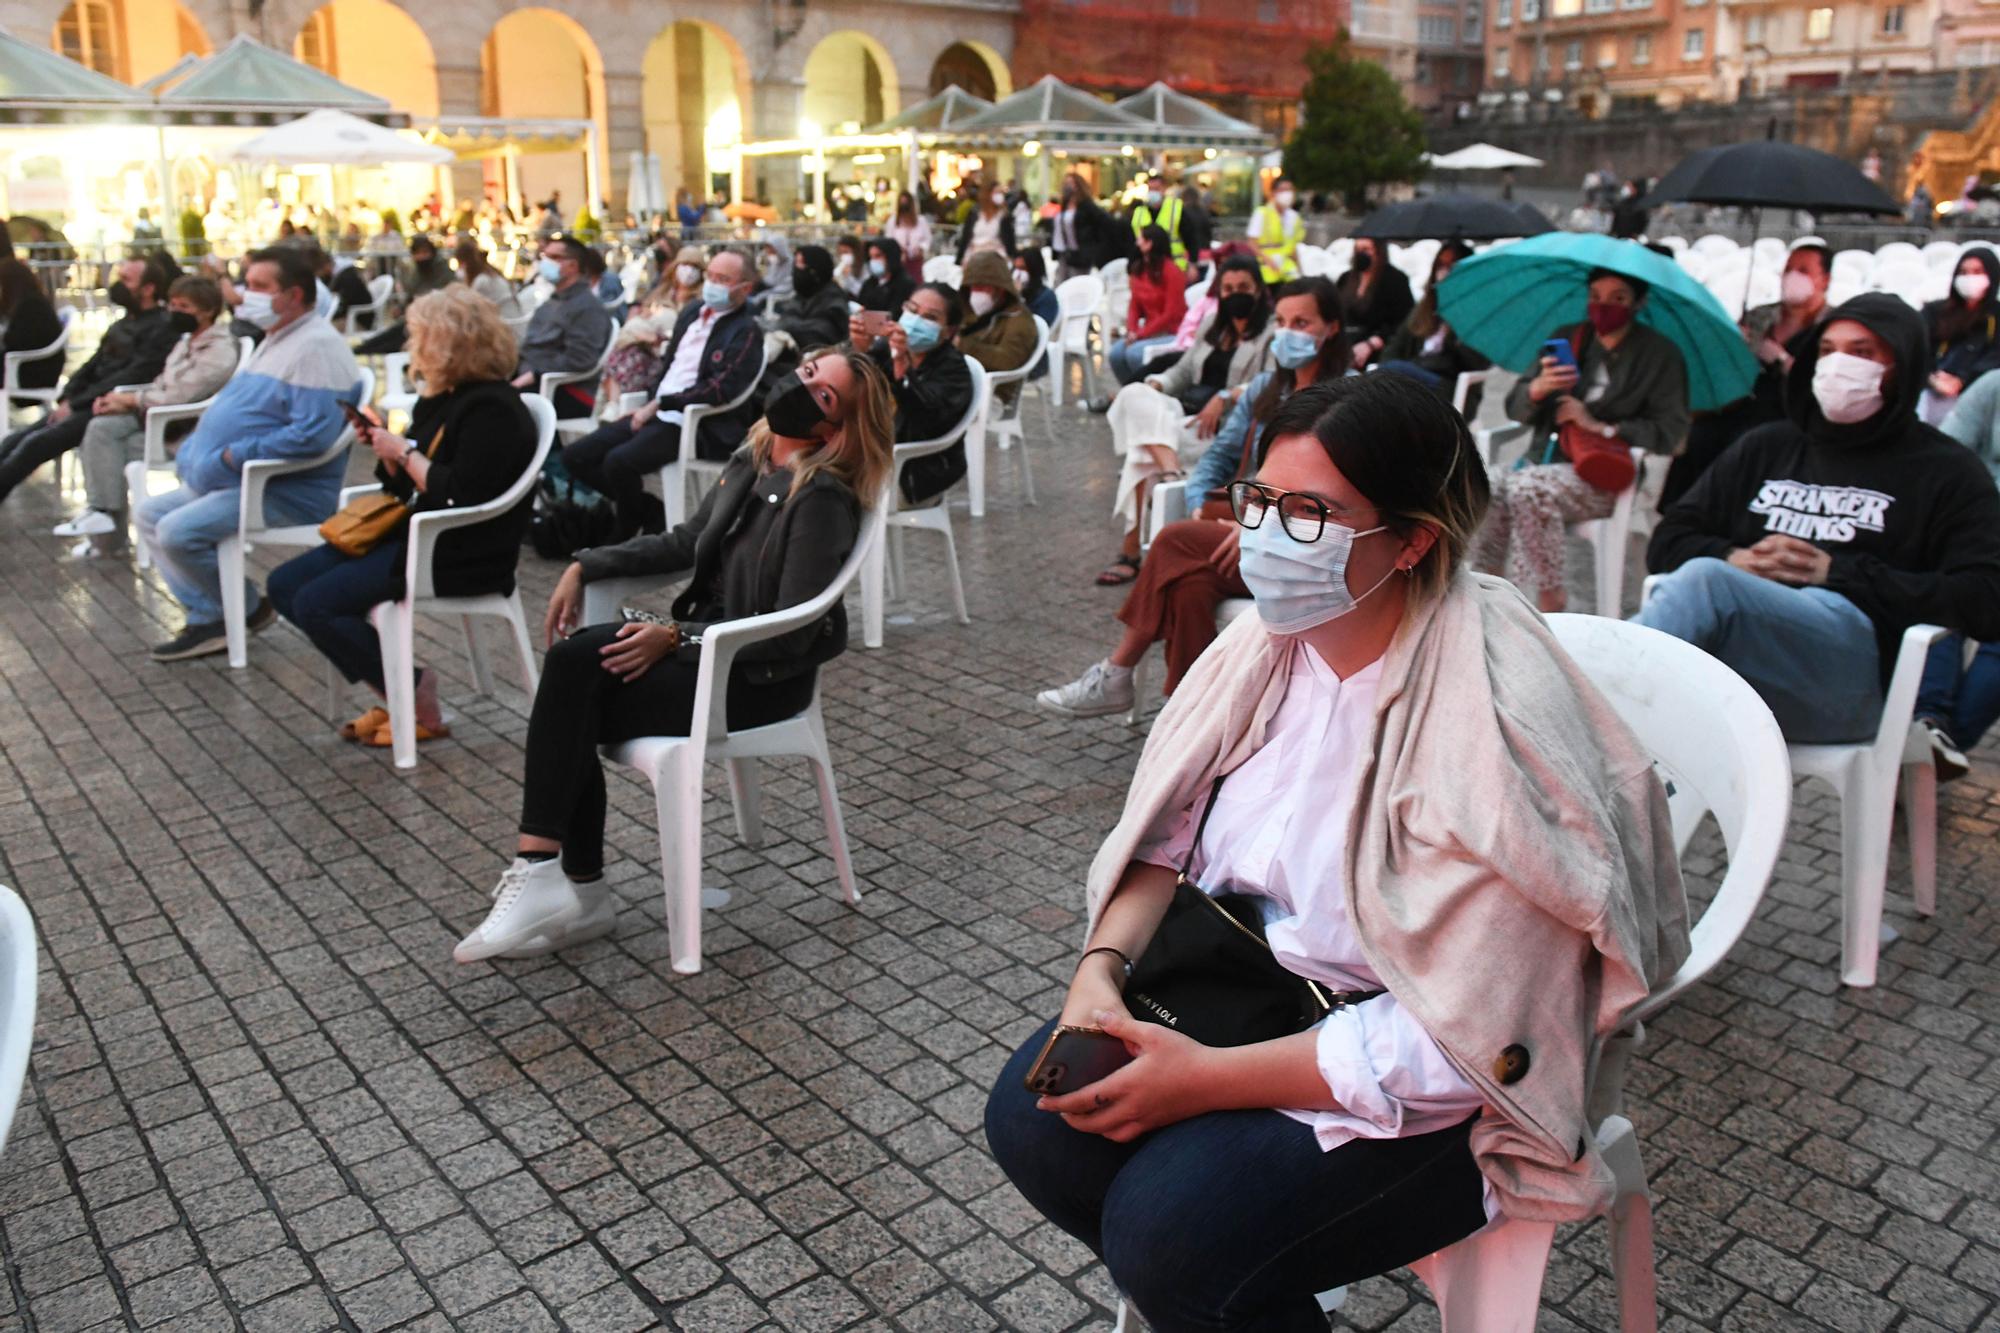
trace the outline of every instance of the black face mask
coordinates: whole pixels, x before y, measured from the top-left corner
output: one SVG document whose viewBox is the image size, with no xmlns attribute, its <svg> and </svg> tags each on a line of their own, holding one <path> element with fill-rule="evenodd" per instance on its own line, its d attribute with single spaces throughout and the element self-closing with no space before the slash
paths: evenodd
<svg viewBox="0 0 2000 1333">
<path fill-rule="evenodd" d="M 113 305 L 128 311 L 135 309 L 137 302 L 134 293 L 122 280 L 115 280 L 107 290 L 107 297 Z"/>
<path fill-rule="evenodd" d="M 1353 254 L 1350 266 L 1354 271 L 1363 271 L 1373 266 L 1373 260 L 1372 255 L 1358 251 Z"/>
<path fill-rule="evenodd" d="M 826 279 L 809 268 L 795 267 L 793 271 L 793 286 L 795 293 L 802 297 L 811 296 L 825 285 Z"/>
<path fill-rule="evenodd" d="M 779 382 L 766 398 L 764 415 L 768 425 L 775 434 L 796 439 L 816 439 L 816 428 L 826 421 L 825 412 L 807 384 L 795 374 Z"/>
<path fill-rule="evenodd" d="M 194 334 L 198 325 L 197 317 L 191 312 L 182 311 L 169 311 L 169 324 L 177 334 Z"/>
<path fill-rule="evenodd" d="M 1220 317 L 1230 320 L 1249 319 L 1257 310 L 1257 297 L 1252 293 L 1235 293 L 1221 298 L 1218 303 L 1218 312 Z"/>
</svg>

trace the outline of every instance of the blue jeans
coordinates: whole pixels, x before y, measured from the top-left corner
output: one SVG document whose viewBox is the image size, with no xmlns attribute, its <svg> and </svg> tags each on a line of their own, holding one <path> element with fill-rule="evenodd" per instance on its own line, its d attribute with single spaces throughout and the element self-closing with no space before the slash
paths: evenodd
<svg viewBox="0 0 2000 1333">
<path fill-rule="evenodd" d="M 216 547 L 223 538 L 235 535 L 239 529 L 241 491 L 234 488 L 202 494 L 182 488 L 141 501 L 135 512 L 135 524 L 173 595 L 182 604 L 189 624 L 218 625 L 223 619 Z M 280 526 L 314 522 L 325 518 L 332 507 L 323 488 L 303 491 L 274 484 L 265 489 L 265 523 Z M 253 609 L 260 603 L 255 585 L 246 579 L 245 608 Z"/>
<path fill-rule="evenodd" d="M 1169 337 L 1160 337 L 1134 342 L 1123 339 L 1114 340 L 1107 355 L 1107 362 L 1120 386 L 1143 379 L 1146 366 L 1154 354 L 1171 346 L 1176 339 Z"/>
<path fill-rule="evenodd" d="M 386 692 L 379 636 L 367 617 L 374 604 L 399 598 L 403 592 L 407 542 L 403 533 L 360 556 L 351 558 L 329 544 L 301 554 L 272 571 L 267 584 L 269 598 L 280 615 L 299 628 L 349 682 L 369 684 L 379 692 Z"/>
<path fill-rule="evenodd" d="M 1965 751 L 1975 747 L 2000 716 L 2000 643 L 1979 643 L 1970 666 L 1964 665 L 1964 635 L 1951 634 L 1931 647 L 1920 685 L 1914 714 L 1938 722 Z"/>
<path fill-rule="evenodd" d="M 984 1126 L 995 1160 L 1031 1205 L 1102 1258 L 1118 1288 L 1157 1333 L 1239 1330 L 1267 1333 L 1322 1333 L 1328 1326 L 1314 1299 L 1315 1293 L 1396 1268 L 1454 1243 L 1484 1225 L 1483 1186 L 1468 1144 L 1472 1118 L 1450 1129 L 1399 1139 L 1353 1141 L 1329 1152 L 1322 1150 L 1309 1127 L 1272 1110 L 1213 1112 L 1160 1129 L 1126 1145 L 1070 1128 L 1058 1115 L 1038 1110 L 1022 1082 L 1053 1025 L 1052 1019 L 1011 1057 L 989 1097 Z"/>
<path fill-rule="evenodd" d="M 1770 708 L 1788 742 L 1843 743 L 1871 740 L 1879 728 L 1883 704 L 1874 627 L 1868 617 L 1843 596 L 1820 587 L 1794 588 L 1751 574 L 1714 557 L 1691 560 L 1663 580 L 1634 621 L 1691 642 L 1730 666 L 1751 685 Z"/>
</svg>

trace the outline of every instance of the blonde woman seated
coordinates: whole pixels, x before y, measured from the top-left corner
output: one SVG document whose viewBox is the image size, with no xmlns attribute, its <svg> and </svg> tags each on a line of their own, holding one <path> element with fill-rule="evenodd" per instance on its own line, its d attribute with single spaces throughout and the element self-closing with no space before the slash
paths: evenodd
<svg viewBox="0 0 2000 1333">
<path fill-rule="evenodd" d="M 507 380 L 514 370 L 515 342 L 494 306 L 466 285 L 455 285 L 417 298 L 406 319 L 411 369 L 425 392 L 413 409 L 407 437 L 376 427 L 363 440 L 378 458 L 375 475 L 385 491 L 404 499 L 415 513 L 484 503 L 504 493 L 531 463 L 536 443 L 534 421 Z M 296 625 L 351 683 L 360 683 L 387 699 L 379 637 L 367 616 L 374 605 L 403 596 L 408 525 L 363 554 L 352 557 L 328 544 L 294 558 L 273 571 L 267 584 L 268 599 L 282 617 Z M 440 535 L 432 558 L 436 593 L 450 598 L 512 591 L 518 556 L 533 507 L 530 495 L 505 513 Z M 436 672 L 419 668 L 415 684 L 415 734 L 420 742 L 445 737 Z M 389 712 L 377 705 L 341 728 L 342 737 L 368 746 L 390 746 Z"/>
<path fill-rule="evenodd" d="M 697 246 L 684 245 L 656 283 L 632 306 L 629 316 L 616 331 L 597 402 L 614 408 L 620 395 L 629 392 L 654 393 L 665 373 L 664 349 L 671 338 L 680 309 L 699 300 L 708 256 Z"/>
<path fill-rule="evenodd" d="M 1114 450 L 1123 460 L 1113 508 L 1125 534 L 1119 555 L 1095 580 L 1102 587 L 1130 583 L 1139 573 L 1139 517 L 1145 489 L 1163 476 L 1180 474 L 1182 454 L 1198 455 L 1217 432 L 1253 377 L 1272 368 L 1270 353 L 1272 304 L 1256 257 L 1237 254 L 1221 262 L 1213 287 L 1218 296 L 1217 308 L 1197 329 L 1193 345 L 1164 372 L 1121 388 L 1108 410 Z"/>
<path fill-rule="evenodd" d="M 1033 1207 L 1100 1256 L 1117 1287 L 1157 1333 L 1325 1330 L 1314 1293 L 1409 1263 L 1462 1239 L 1499 1215 L 1580 1220 L 1609 1198 L 1612 1175 L 1596 1149 L 1586 1105 L 1594 1047 L 1688 952 L 1686 908 L 1664 793 L 1647 754 L 1513 586 L 1460 568 L 1488 500 L 1488 483 L 1465 424 L 1433 391 L 1405 377 L 1373 375 L 1322 381 L 1291 396 L 1273 418 L 1256 478 L 1231 486 L 1245 580 L 1258 601 L 1202 657 L 1157 719 L 1115 828 L 1088 873 L 1088 928 L 1062 1010 L 1008 1061 L 988 1099 L 985 1130 L 998 1164 Z M 1182 1028 L 1205 1020 L 1248 1044 L 1204 1045 L 1125 1002 L 1126 969 L 1159 937 L 1188 946 L 1214 909 L 1167 910 L 1205 895 L 1267 939 L 1276 967 L 1239 966 L 1240 1002 L 1289 993 L 1303 1002 L 1256 1024 L 1228 1024 L 1231 990 L 1172 992 L 1167 972 L 1140 979 L 1177 1005 Z M 1111 1072 L 1035 1093 L 1024 1085 L 1056 1023 L 1102 1030 Z"/>
<path fill-rule="evenodd" d="M 537 955 L 601 936 L 613 929 L 616 908 L 602 878 L 607 793 L 596 747 L 644 736 L 688 734 L 698 676 L 702 633 L 708 624 L 794 607 L 820 593 L 859 540 L 863 509 L 877 500 L 892 471 L 893 404 L 884 374 L 862 352 L 842 349 L 815 352 L 773 387 L 760 420 L 693 516 L 674 530 L 586 551 L 563 573 L 549 602 L 545 627 L 549 647 L 529 723 L 522 809 L 515 858 L 499 879 L 490 913 L 454 950 L 458 962 Z M 738 656 L 726 686 L 728 723 L 733 730 L 765 725 L 796 715 L 812 698 L 817 669 L 844 651 L 847 639 L 845 611 L 837 601 L 822 620 L 747 648 Z M 673 621 L 580 626 L 584 584 L 601 578 L 675 574 L 692 570 L 691 580 L 673 604 Z"/>
</svg>

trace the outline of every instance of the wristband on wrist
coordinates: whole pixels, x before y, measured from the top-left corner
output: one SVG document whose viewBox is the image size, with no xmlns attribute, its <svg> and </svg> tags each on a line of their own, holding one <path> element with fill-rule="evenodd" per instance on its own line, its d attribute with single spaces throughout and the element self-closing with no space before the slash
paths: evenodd
<svg viewBox="0 0 2000 1333">
<path fill-rule="evenodd" d="M 1080 968 L 1084 960 L 1095 954 L 1107 954 L 1115 956 L 1120 962 L 1125 976 L 1129 977 L 1133 970 L 1133 961 L 1122 951 L 1112 946 L 1096 946 L 1085 951 L 1079 959 L 1078 967 Z"/>
</svg>

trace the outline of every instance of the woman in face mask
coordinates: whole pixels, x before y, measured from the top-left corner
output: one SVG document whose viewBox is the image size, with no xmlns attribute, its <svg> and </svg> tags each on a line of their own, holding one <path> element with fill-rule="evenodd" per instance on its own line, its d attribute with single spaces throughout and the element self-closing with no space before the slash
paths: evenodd
<svg viewBox="0 0 2000 1333">
<path fill-rule="evenodd" d="M 517 319 L 521 313 L 517 295 L 513 287 L 501 273 L 490 264 L 486 252 L 471 234 L 460 235 L 455 245 L 454 254 L 460 280 L 496 307 L 503 319 Z"/>
<path fill-rule="evenodd" d="M 834 254 L 835 262 L 834 278 L 836 283 L 850 299 L 857 297 L 861 289 L 866 273 L 866 263 L 862 256 L 862 247 L 858 237 L 842 236 L 836 241 Z"/>
<path fill-rule="evenodd" d="M 1459 569 L 1487 501 L 1487 481 L 1467 427 L 1434 393 L 1401 376 L 1340 377 L 1295 394 L 1273 418 L 1257 475 L 1230 488 L 1246 580 L 1257 603 L 1211 646 L 1155 722 L 1117 825 L 1099 849 L 1086 882 L 1087 929 L 1064 1001 L 997 1074 L 984 1123 L 995 1161 L 1033 1208 L 1107 1262 L 1112 1281 L 1153 1328 L 1307 1329 L 1324 1323 L 1314 1294 L 1424 1257 L 1533 1202 L 1561 1216 L 1584 1215 L 1603 1186 L 1586 1103 L 1591 1053 L 1688 954 L 1686 905 L 1665 797 L 1648 755 L 1515 589 Z M 1207 945 L 1218 905 L 1270 947 L 1278 967 L 1209 992 L 1160 956 Z M 1029 1085 L 1057 1024 L 1106 1033 L 1111 1073 Z M 1290 994 L 1304 976 L 1326 994 L 1259 1020 L 1252 997 Z M 1144 1020 L 1154 991 L 1176 1025 Z"/>
<path fill-rule="evenodd" d="M 1454 241 L 1443 244 L 1435 257 L 1425 295 L 1393 338 L 1383 347 L 1375 371 L 1399 373 L 1418 379 L 1452 400 L 1458 376 L 1487 369 L 1491 363 L 1487 358 L 1462 343 L 1437 311 L 1438 288 L 1459 260 L 1473 253 L 1466 243 Z M 1480 404 L 1480 389 L 1475 385 L 1469 392 L 1464 412 L 1468 420 L 1476 420 Z"/>
<path fill-rule="evenodd" d="M 793 298 L 793 257 L 790 243 L 783 236 L 772 234 L 764 239 L 759 252 L 758 279 L 752 294 L 761 295 L 767 294 L 775 301 L 787 301 Z"/>
<path fill-rule="evenodd" d="M 957 292 L 943 283 L 926 283 L 913 289 L 897 319 L 884 336 L 869 341 L 867 327 L 858 315 L 851 320 L 849 337 L 855 347 L 867 347 L 872 360 L 887 374 L 895 404 L 894 438 L 900 442 L 931 440 L 948 434 L 964 417 L 972 402 L 973 382 L 966 358 L 954 341 L 964 317 Z M 965 475 L 967 464 L 962 440 L 942 452 L 915 459 L 903 466 L 899 481 L 904 502 L 910 506 L 933 500 Z"/>
<path fill-rule="evenodd" d="M 913 195 L 907 189 L 897 196 L 895 211 L 884 229 L 884 234 L 901 248 L 901 263 L 912 283 L 921 280 L 922 265 L 933 249 L 933 234 L 930 220 L 921 212 Z"/>
<path fill-rule="evenodd" d="M 1339 278 L 1337 286 L 1342 298 L 1344 324 L 1353 342 L 1354 365 L 1357 369 L 1366 366 L 1407 319 L 1416 304 L 1406 275 L 1389 263 L 1384 243 L 1367 238 L 1355 239 L 1349 271 Z"/>
<path fill-rule="evenodd" d="M 643 295 L 616 332 L 598 399 L 599 404 L 615 404 L 622 393 L 654 391 L 664 374 L 663 351 L 681 309 L 700 300 L 707 256 L 698 246 L 684 245 L 666 262 L 660 280 Z"/>
<path fill-rule="evenodd" d="M 1030 312 L 1041 317 L 1053 331 L 1060 315 L 1060 305 L 1047 281 L 1047 267 L 1039 248 L 1030 246 L 1017 253 L 1012 259 L 1012 269 L 1016 288 Z M 1047 372 L 1045 360 L 1030 378 L 1038 378 Z"/>
<path fill-rule="evenodd" d="M 490 912 L 453 952 L 458 963 L 547 953 L 611 933 L 618 905 L 602 879 L 606 792 L 597 747 L 637 737 L 688 735 L 707 625 L 797 606 L 821 592 L 860 539 L 864 509 L 874 503 L 893 465 L 889 394 L 878 366 L 854 350 L 819 351 L 772 388 L 760 420 L 694 515 L 672 531 L 586 551 L 560 577 L 544 619 L 549 647 L 529 724 L 522 809 L 514 859 L 501 876 Z M 758 645 L 738 658 L 726 683 L 728 725 L 737 731 L 796 716 L 813 698 L 817 669 L 845 651 L 846 613 L 837 601 L 821 621 Z M 584 624 L 584 586 L 600 579 L 690 574 L 665 623 Z"/>
<path fill-rule="evenodd" d="M 872 239 L 866 245 L 866 271 L 861 288 L 855 299 L 863 308 L 893 314 L 900 313 L 916 283 L 904 266 L 901 248 L 895 239 L 885 236 Z"/>
<path fill-rule="evenodd" d="M 1215 610 L 1226 598 L 1249 596 L 1238 571 L 1237 528 L 1228 521 L 1227 487 L 1256 471 L 1255 445 L 1263 428 L 1295 392 L 1351 372 L 1333 284 L 1322 276 L 1292 281 L 1279 289 L 1273 315 L 1272 358 L 1277 368 L 1253 377 L 1186 478 L 1186 506 L 1196 516 L 1165 524 L 1155 532 L 1131 589 L 1116 616 L 1125 629 L 1115 650 L 1072 683 L 1037 693 L 1037 704 L 1045 710 L 1074 718 L 1126 712 L 1135 706 L 1134 670 L 1155 641 L 1162 645 L 1168 695 L 1216 635 Z M 1137 556 L 1136 534 L 1127 551 Z"/>
<path fill-rule="evenodd" d="M 788 341 L 792 350 L 787 355 L 838 344 L 846 338 L 849 321 L 847 296 L 833 280 L 833 258 L 823 246 L 803 245 L 794 254 L 792 277 L 793 299 L 776 305 L 766 324 L 767 331 Z"/>
<path fill-rule="evenodd" d="M 1566 610 L 1564 526 L 1607 516 L 1615 505 L 1617 493 L 1596 487 L 1577 471 L 1580 450 L 1572 444 L 1566 457 L 1558 442 L 1564 428 L 1605 448 L 1634 448 L 1666 458 L 1678 449 L 1689 428 L 1685 365 L 1679 349 L 1666 337 L 1634 321 L 1647 294 L 1643 282 L 1605 269 L 1589 275 L 1587 320 L 1550 334 L 1568 345 L 1574 365 L 1545 354 L 1536 375 L 1521 377 L 1506 401 L 1509 418 L 1530 425 L 1530 456 L 1536 464 L 1499 474 L 1494 483 L 1492 508 L 1474 556 L 1478 569 L 1503 573 L 1549 613 Z M 1601 614 L 1618 616 L 1621 608 L 1595 608 Z"/>
<path fill-rule="evenodd" d="M 1113 448 L 1123 461 L 1113 511 L 1124 537 L 1120 553 L 1096 580 L 1101 587 L 1129 583 L 1137 576 L 1140 519 L 1146 491 L 1158 476 L 1180 472 L 1183 453 L 1190 457 L 1207 446 L 1229 413 L 1243 398 L 1248 381 L 1271 367 L 1271 306 L 1256 257 L 1237 253 L 1222 261 L 1212 287 L 1218 305 L 1197 330 L 1192 345 L 1166 369 L 1120 389 L 1108 406 Z"/>
<path fill-rule="evenodd" d="M 969 314 L 957 341 L 961 351 L 991 372 L 1011 372 L 1023 366 L 1036 347 L 1037 336 L 1032 317 L 1016 289 L 1012 268 L 1006 258 L 992 251 L 971 255 L 963 271 L 963 295 Z M 1000 404 L 1012 404 L 1018 396 L 1021 386 L 1018 381 L 1000 385 L 994 392 Z"/>
<path fill-rule="evenodd" d="M 1920 400 L 1919 415 L 1927 424 L 1940 424 L 1965 388 L 2000 364 L 2000 291 L 1996 291 L 1996 279 L 2000 279 L 2000 258 L 1987 246 L 1975 246 L 1963 252 L 1953 277 L 1951 294 L 1926 306 L 1923 313 L 1936 364 Z"/>
<path fill-rule="evenodd" d="M 1017 250 L 1014 216 L 1006 206 L 1006 190 L 996 181 L 981 185 L 977 206 L 960 227 L 956 252 L 958 261 L 963 267 L 969 254 L 990 251 L 1010 258 Z"/>
</svg>

